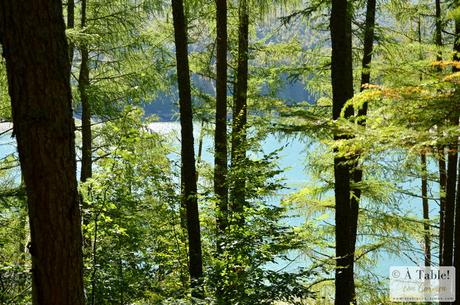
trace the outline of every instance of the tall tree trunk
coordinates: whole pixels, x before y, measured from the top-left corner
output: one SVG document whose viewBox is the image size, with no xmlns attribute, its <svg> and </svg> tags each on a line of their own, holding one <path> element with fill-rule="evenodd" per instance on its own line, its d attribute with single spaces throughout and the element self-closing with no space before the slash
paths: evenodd
<svg viewBox="0 0 460 305">
<path fill-rule="evenodd" d="M 241 170 L 244 165 L 246 157 L 246 135 L 247 113 L 248 68 L 248 56 L 249 16 L 247 0 L 239 0 L 239 19 L 238 42 L 238 64 L 236 74 L 236 82 L 234 90 L 233 109 L 233 115 L 231 146 L 231 166 L 236 171 Z M 245 188 L 246 180 L 244 176 L 240 174 L 235 175 L 231 190 L 231 204 L 232 210 L 238 213 L 242 212 L 245 204 Z M 243 222 L 242 215 L 239 214 L 240 222 Z"/>
<path fill-rule="evenodd" d="M 457 163 L 458 159 L 459 139 L 457 135 L 453 141 L 453 145 L 450 147 L 451 151 L 448 157 L 447 177 L 446 198 L 446 202 L 450 202 L 450 204 L 455 205 L 455 218 L 454 241 L 455 245 L 453 257 L 453 265 L 455 268 L 455 278 L 460 278 L 460 246 L 458 246 L 460 237 L 460 203 L 458 199 L 460 196 L 460 180 L 457 185 L 457 179 L 460 179 L 460 175 L 457 177 L 457 167 L 460 167 L 460 164 Z M 455 50 L 454 59 L 456 61 L 460 61 L 460 21 L 455 17 L 455 31 L 454 52 Z M 455 291 L 457 297 L 454 304 L 460 304 L 459 295 L 460 297 L 460 287 L 456 284 Z M 458 126 L 459 121 L 458 111 L 452 122 L 453 125 Z M 460 69 L 456 68 L 454 71 L 459 73 Z M 452 173 L 448 170 L 452 167 Z M 455 1 L 457 6 L 459 1 Z M 452 161 L 452 166 L 450 164 Z M 455 167 L 455 174 L 454 172 Z"/>
<path fill-rule="evenodd" d="M 84 182 L 92 176 L 92 142 L 91 119 L 91 110 L 87 90 L 89 86 L 89 65 L 88 67 L 89 54 L 87 45 L 84 43 L 80 46 L 81 58 L 81 62 L 79 78 L 78 87 L 80 93 L 82 114 L 81 118 L 82 122 L 81 132 L 82 136 L 81 166 L 80 181 Z M 81 28 L 84 29 L 86 25 L 87 0 L 81 0 Z"/>
<path fill-rule="evenodd" d="M 201 238 L 198 206 L 197 199 L 197 192 L 196 169 L 194 151 L 193 122 L 192 104 L 189 71 L 187 34 L 183 0 L 172 0 L 172 5 L 176 54 L 180 112 L 181 134 L 181 192 L 182 204 L 186 210 L 186 223 L 188 235 L 189 257 L 189 271 L 191 279 L 192 296 L 199 298 L 202 297 L 202 293 L 201 284 L 203 272 L 202 263 Z"/>
<path fill-rule="evenodd" d="M 346 158 L 335 156 L 334 161 L 335 194 L 336 212 L 335 217 L 336 225 L 335 230 L 336 244 L 335 301 L 336 305 L 348 305 L 353 302 L 354 290 L 354 274 L 353 270 L 354 260 L 352 250 L 353 239 L 351 235 L 351 228 L 350 224 L 352 215 L 350 196 L 350 166 L 345 164 Z M 331 33 L 332 51 L 331 74 L 333 97 L 333 119 L 335 120 L 339 118 L 346 101 L 353 97 L 352 45 L 351 28 L 351 17 L 348 11 L 348 4 L 347 0 L 332 0 L 332 6 L 330 24 Z M 352 115 L 352 108 L 345 109 L 345 116 L 348 117 Z M 335 134 L 334 139 L 338 140 L 344 138 L 345 135 Z"/>
<path fill-rule="evenodd" d="M 446 196 L 445 205 L 446 203 L 445 212 L 444 235 L 442 265 L 445 266 L 452 266 L 453 264 L 454 226 L 455 202 L 457 170 L 458 142 L 458 136 L 452 139 L 451 144 L 447 146 L 447 173 Z M 460 43 L 458 39 L 460 36 L 460 23 L 456 19 L 455 24 L 455 28 L 456 38 L 454 44 L 454 61 L 459 61 Z M 459 118 L 457 114 L 453 114 L 448 123 L 454 125 L 458 125 L 459 121 Z M 452 71 L 457 72 L 460 71 L 454 67 Z"/>
<path fill-rule="evenodd" d="M 423 208 L 424 230 L 424 248 L 425 266 L 431 266 L 431 233 L 429 221 L 430 220 L 429 215 L 428 187 L 427 172 L 427 164 L 426 155 L 423 151 L 421 157 L 421 168 L 422 172 L 421 177 L 421 182 L 422 202 Z"/>
<path fill-rule="evenodd" d="M 445 151 L 445 147 L 441 146 L 439 149 L 439 157 L 438 161 L 439 173 L 440 205 L 440 209 L 439 236 L 439 266 L 442 262 L 442 255 L 444 236 L 444 228 L 445 206 L 445 199 L 446 183 L 447 179 L 446 174 Z M 441 61 L 442 59 L 441 49 L 442 47 L 442 28 L 441 11 L 440 0 L 435 0 L 435 43 L 439 50 L 436 56 L 436 60 Z M 440 67 L 438 67 L 438 71 L 442 71 Z"/>
<path fill-rule="evenodd" d="M 218 238 L 224 234 L 227 224 L 228 198 L 227 171 L 227 5 L 226 0 L 216 0 L 216 22 L 217 34 L 216 69 L 217 73 L 216 82 L 216 116 L 214 158 L 214 189 L 217 199 L 217 203 L 218 209 L 217 213 L 218 241 L 217 249 L 221 252 L 221 244 Z"/>
<path fill-rule="evenodd" d="M 454 265 L 456 272 L 456 279 L 458 279 L 460 275 L 459 273 L 460 253 L 459 247 L 460 229 L 460 159 L 458 163 L 457 184 L 456 202 L 455 221 L 455 237 L 454 244 L 455 242 L 454 255 Z M 459 305 L 460 303 L 459 297 L 460 295 L 460 289 L 459 285 L 456 285 L 456 301 L 452 304 Z"/>
<path fill-rule="evenodd" d="M 457 151 L 454 152 L 457 148 L 452 144 L 448 145 L 447 160 L 447 171 L 446 194 L 445 203 L 444 222 L 443 245 L 442 255 L 442 259 L 441 266 L 453 266 L 454 246 L 454 233 L 457 229 L 454 229 L 455 209 L 455 197 L 457 162 Z M 444 302 L 441 304 L 452 304 L 449 302 Z M 457 271 L 456 269 L 456 276 L 458 276 Z M 457 122 L 458 125 L 458 119 Z"/>
<path fill-rule="evenodd" d="M 427 165 L 426 154 L 424 151 L 420 154 L 421 162 L 421 187 L 422 207 L 424 223 L 424 262 L 425 266 L 431 266 L 431 234 L 429 220 L 429 211 L 428 190 L 427 169 Z M 421 45 L 422 47 L 422 23 L 421 14 L 418 17 L 417 29 L 419 48 L 419 57 L 422 61 L 424 57 L 423 55 Z M 420 81 L 424 80 L 422 74 L 420 74 Z"/>
<path fill-rule="evenodd" d="M 217 217 L 217 235 L 216 240 L 218 261 L 225 259 L 222 255 L 224 247 L 228 216 L 228 193 L 227 174 L 228 170 L 227 165 L 227 73 L 227 4 L 226 0 L 216 0 L 216 27 L 217 31 L 216 44 L 216 111 L 215 118 L 216 124 L 215 128 L 214 165 L 214 190 L 217 201 L 217 209 L 216 213 Z M 217 304 L 227 304 L 224 297 L 224 279 L 220 279 L 217 284 L 216 294 Z M 223 274 L 220 270 L 218 274 Z"/>
<path fill-rule="evenodd" d="M 368 0 L 367 4 L 364 43 L 362 63 L 361 82 L 361 91 L 365 90 L 365 85 L 370 83 L 370 67 L 372 59 L 374 37 L 376 0 Z M 353 195 L 351 198 L 351 221 L 350 221 L 352 241 L 352 253 L 354 253 L 356 249 L 356 242 L 358 225 L 359 205 L 361 197 L 361 189 L 358 187 L 352 189 Z M 353 183 L 360 183 L 363 179 L 363 170 L 357 166 L 359 166 L 359 156 L 357 156 L 353 173 Z M 358 123 L 365 126 L 368 107 L 368 105 L 366 101 L 358 111 Z"/>
<path fill-rule="evenodd" d="M 72 115 L 70 81 L 70 67 L 68 57 L 68 46 L 65 34 L 65 25 L 62 12 L 62 2 L 58 0 L 5 0 L 0 2 L 0 37 L 6 63 L 14 126 L 22 172 L 26 187 L 31 235 L 30 251 L 32 258 L 32 300 L 34 305 L 84 305 L 82 270 L 81 230 L 76 177 L 74 126 Z"/>
<path fill-rule="evenodd" d="M 244 209 L 246 205 L 246 178 L 244 175 L 244 169 L 246 158 L 247 143 L 246 139 L 247 117 L 248 66 L 249 42 L 249 9 L 247 0 L 239 0 L 238 5 L 238 48 L 236 78 L 233 95 L 231 147 L 231 154 L 232 182 L 230 188 L 230 202 L 231 218 L 234 226 L 242 228 L 245 223 Z M 244 287 L 245 279 L 245 271 L 240 269 L 235 273 L 235 278 L 232 282 L 232 286 L 230 290 L 234 294 L 229 298 L 233 301 L 247 297 Z M 238 255 L 237 253 L 232 253 L 235 259 Z"/>
</svg>

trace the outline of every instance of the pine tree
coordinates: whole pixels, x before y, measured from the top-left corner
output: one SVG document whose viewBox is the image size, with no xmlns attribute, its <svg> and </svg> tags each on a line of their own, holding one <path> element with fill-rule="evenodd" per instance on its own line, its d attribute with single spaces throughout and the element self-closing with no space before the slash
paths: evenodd
<svg viewBox="0 0 460 305">
<path fill-rule="evenodd" d="M 232 134 L 231 141 L 232 145 L 231 152 L 231 162 L 232 168 L 236 173 L 232 184 L 230 200 L 232 209 L 235 213 L 239 213 L 243 210 L 245 199 L 245 179 L 244 175 L 241 171 L 244 167 L 244 163 L 246 156 L 246 136 L 247 114 L 248 75 L 249 31 L 249 11 L 247 0 L 240 0 L 238 10 L 238 57 L 236 75 L 236 82 L 234 87 L 233 108 L 233 113 Z"/>
<path fill-rule="evenodd" d="M 363 54 L 361 68 L 361 91 L 365 89 L 370 82 L 370 72 L 373 50 L 375 28 L 376 0 L 368 0 L 367 3 L 366 16 L 364 32 L 364 39 Z M 359 187 L 352 189 L 353 195 L 350 200 L 351 208 L 351 219 L 350 217 L 351 235 L 352 240 L 351 243 L 351 252 L 354 253 L 356 249 L 356 243 L 358 227 L 359 205 L 361 198 L 361 191 Z M 363 171 L 360 167 L 359 163 L 359 156 L 357 156 L 357 160 L 353 169 L 353 183 L 357 184 L 363 181 Z M 365 126 L 366 118 L 368 110 L 368 103 L 364 102 L 361 108 L 357 112 L 359 125 Z"/>
<path fill-rule="evenodd" d="M 336 225 L 335 229 L 336 237 L 336 264 L 335 281 L 336 285 L 335 298 L 335 304 L 338 305 L 344 304 L 348 305 L 353 301 L 354 291 L 354 281 L 352 243 L 351 228 L 352 214 L 350 198 L 350 165 L 345 162 L 349 161 L 345 157 L 337 155 L 334 159 L 335 203 L 335 217 Z M 347 0 L 333 0 L 331 14 L 330 25 L 332 48 L 331 68 L 333 103 L 332 119 L 336 120 L 340 118 L 343 110 L 345 118 L 352 116 L 352 109 L 348 107 L 344 109 L 346 102 L 353 97 L 352 45 L 351 18 Z M 335 133 L 334 138 L 336 140 L 344 139 L 347 136 Z"/>
<path fill-rule="evenodd" d="M 225 237 L 228 219 L 228 210 L 227 155 L 227 45 L 227 0 L 216 0 L 216 27 L 217 31 L 216 44 L 216 107 L 215 120 L 216 124 L 215 128 L 214 147 L 214 190 L 217 202 L 217 235 L 216 239 L 218 259 L 223 260 L 222 252 L 225 247 Z M 226 304 L 223 294 L 223 279 L 217 285 L 216 296 L 218 304 Z"/>
<path fill-rule="evenodd" d="M 191 280 L 192 296 L 202 298 L 202 283 L 203 270 L 200 226 L 197 196 L 196 166 L 194 152 L 193 121 L 192 104 L 190 83 L 188 53 L 187 24 L 184 12 L 184 5 L 182 0 L 172 0 L 174 32 L 176 51 L 177 73 L 179 94 L 181 133 L 181 189 L 182 205 L 186 211 L 186 223 L 188 235 L 189 259 L 189 271 Z"/>
<path fill-rule="evenodd" d="M 89 81 L 89 54 L 88 47 L 84 41 L 80 46 L 81 59 L 78 83 L 78 88 L 80 93 L 81 105 L 81 118 L 82 124 L 81 129 L 82 139 L 81 162 L 80 182 L 84 182 L 92 176 L 92 141 L 91 118 L 91 106 L 88 95 Z M 87 18 L 87 0 L 81 0 L 81 27 L 83 30 L 86 26 Z"/>
<path fill-rule="evenodd" d="M 68 47 L 65 35 L 65 26 L 62 11 L 62 2 L 57 0 L 25 1 L 7 0 L 0 3 L 0 36 L 6 63 L 13 115 L 14 131 L 17 141 L 22 173 L 26 187 L 31 235 L 31 241 L 29 248 L 32 258 L 32 297 L 34 305 L 84 305 L 82 269 L 81 230 L 77 188 L 74 135 L 74 128 L 71 105 L 70 70 Z"/>
</svg>

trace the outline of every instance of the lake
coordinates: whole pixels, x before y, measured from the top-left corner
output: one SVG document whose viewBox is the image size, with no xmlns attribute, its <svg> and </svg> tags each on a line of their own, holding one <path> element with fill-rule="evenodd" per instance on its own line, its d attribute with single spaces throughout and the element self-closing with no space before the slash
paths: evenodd
<svg viewBox="0 0 460 305">
<path fill-rule="evenodd" d="M 263 141 L 262 148 L 265 154 L 281 149 L 279 154 L 280 158 L 278 164 L 281 169 L 285 169 L 281 175 L 288 189 L 282 191 L 274 198 L 266 199 L 276 204 L 286 195 L 300 189 L 308 183 L 309 179 L 306 168 L 306 141 L 298 137 L 285 137 L 281 138 L 274 135 L 270 135 Z M 387 278 L 390 266 L 399 265 L 414 265 L 411 259 L 416 260 L 421 266 L 423 263 L 423 256 L 421 255 L 410 257 L 397 257 L 384 254 L 378 258 L 377 263 L 372 271 L 382 276 Z M 0 132 L 5 132 L 0 137 L 0 154 L 2 158 L 16 151 L 16 146 L 15 141 L 11 136 L 11 132 L 7 132 L 11 125 L 4 123 L 0 125 Z M 180 126 L 178 122 L 157 122 L 149 125 L 150 129 L 162 134 L 168 134 L 174 138 L 179 144 L 179 138 Z M 421 217 L 422 213 L 421 200 L 416 198 L 409 197 L 400 203 L 402 210 L 412 212 L 412 214 Z M 213 163 L 213 138 L 210 136 L 204 136 L 202 161 Z M 297 258 L 295 262 L 290 263 L 289 269 L 305 266 L 306 262 L 305 257 L 296 255 L 298 253 L 291 253 L 290 258 Z M 430 201 L 430 215 L 438 215 L 439 211 L 438 206 Z M 294 226 L 298 225 L 303 222 L 303 217 L 297 217 L 290 220 L 290 224 Z M 198 146 L 198 140 L 200 132 L 200 126 L 196 125 L 194 130 L 196 146 Z M 416 179 L 411 182 L 408 182 L 406 186 L 416 189 L 420 187 Z M 287 262 L 280 261 L 272 268 L 278 268 Z M 436 194 L 436 185 L 431 184 L 432 191 Z M 327 220 L 333 223 L 333 212 L 331 218 Z M 178 154 L 174 154 L 173 158 L 178 158 Z"/>
<path fill-rule="evenodd" d="M 270 135 L 263 141 L 262 148 L 265 153 L 269 153 L 282 148 L 279 154 L 280 158 L 278 164 L 281 169 L 285 169 L 281 175 L 285 182 L 288 189 L 281 192 L 277 198 L 270 198 L 271 201 L 278 202 L 285 196 L 300 189 L 308 184 L 309 180 L 306 162 L 306 140 L 299 137 L 279 137 L 274 135 Z M 403 256 L 399 257 L 383 253 L 378 259 L 372 271 L 383 277 L 388 277 L 390 266 L 397 266 L 414 265 L 413 259 L 420 265 L 423 265 L 424 260 L 423 255 L 414 255 L 410 257 Z M 179 144 L 180 123 L 176 122 L 158 122 L 149 125 L 151 129 L 163 134 L 172 134 L 176 139 Z M 422 218 L 422 204 L 420 199 L 407 196 L 400 203 L 402 212 L 403 211 L 418 217 Z M 203 141 L 203 160 L 211 164 L 213 163 L 213 136 L 206 136 Z M 297 258 L 296 262 L 290 264 L 289 269 L 294 269 L 305 265 L 305 258 L 296 254 L 290 255 L 290 258 Z M 419 178 L 404 184 L 404 188 L 413 189 L 415 193 L 420 187 Z M 195 152 L 197 151 L 200 125 L 195 124 L 194 134 L 195 140 Z M 439 215 L 439 210 L 438 206 L 430 201 L 430 215 Z M 290 220 L 291 225 L 299 225 L 304 219 L 298 217 Z M 431 190 L 435 195 L 437 191 L 436 185 L 431 184 Z M 330 223 L 334 222 L 332 211 L 331 216 L 327 221 Z M 435 171 L 434 166 L 430 166 L 430 170 Z M 414 241 L 414 247 L 420 247 Z"/>
</svg>

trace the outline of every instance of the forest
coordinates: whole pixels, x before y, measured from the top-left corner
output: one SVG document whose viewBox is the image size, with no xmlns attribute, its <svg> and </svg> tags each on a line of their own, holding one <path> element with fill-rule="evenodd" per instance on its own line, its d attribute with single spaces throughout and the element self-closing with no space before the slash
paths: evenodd
<svg viewBox="0 0 460 305">
<path fill-rule="evenodd" d="M 460 304 L 459 270 L 460 248 L 455 245 L 460 237 L 460 163 L 458 151 L 460 132 L 460 3 L 455 0 L 213 0 L 0 0 L 0 253 L 0 305 L 178 305 L 182 304 L 225 305 L 280 305 Z M 408 266 L 425 270 L 456 270 L 448 276 L 454 298 L 395 299 L 399 273 L 393 266 Z"/>
</svg>

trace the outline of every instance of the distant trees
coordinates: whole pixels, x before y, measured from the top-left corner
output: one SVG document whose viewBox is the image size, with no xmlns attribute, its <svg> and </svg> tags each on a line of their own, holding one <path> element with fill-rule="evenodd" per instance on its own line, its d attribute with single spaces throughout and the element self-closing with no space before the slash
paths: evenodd
<svg viewBox="0 0 460 305">
<path fill-rule="evenodd" d="M 458 78 L 459 25 L 458 10 L 449 11 L 449 2 L 408 3 L 397 1 L 375 1 L 353 2 L 342 0 L 283 3 L 283 9 L 266 2 L 215 0 L 214 5 L 174 0 L 169 5 L 151 0 L 67 0 L 64 17 L 58 0 L 19 1 L 5 0 L 0 4 L 0 39 L 5 59 L 0 61 L 0 120 L 10 120 L 11 105 L 26 193 L 14 174 L 18 161 L 14 153 L 0 160 L 0 303 L 23 305 L 30 303 L 28 296 L 32 278 L 34 305 L 83 305 L 84 297 L 89 304 L 157 304 L 198 303 L 270 305 L 280 303 L 334 303 L 338 305 L 387 303 L 386 276 L 374 268 L 380 255 L 395 254 L 408 257 L 421 265 L 433 265 L 439 239 L 440 264 L 458 266 L 460 251 L 455 247 L 460 230 L 458 138 L 459 133 Z M 138 107 L 160 95 L 174 101 L 179 91 L 180 139 L 165 131 Z M 305 163 L 309 181 L 295 181 L 304 161 L 286 153 L 306 143 Z M 201 120 L 200 143 L 195 157 L 194 124 Z M 77 158 L 75 152 L 73 119 L 81 117 L 82 125 L 77 127 Z M 78 199 L 75 158 L 82 163 Z M 30 238 L 26 223 L 25 200 L 29 200 Z M 294 87 L 306 87 L 296 98 L 290 99 Z M 389 18 L 384 27 L 376 27 L 377 18 Z M 80 225 L 85 243 L 82 262 Z M 72 119 L 71 90 L 77 117 Z M 79 198 L 84 217 L 82 222 L 77 208 Z M 279 25 L 280 11 L 289 13 Z M 294 132 L 297 139 L 283 141 Z"/>
<path fill-rule="evenodd" d="M 13 116 L 14 131 L 17 141 L 22 173 L 26 187 L 31 235 L 29 250 L 32 257 L 32 299 L 34 305 L 84 305 L 82 268 L 81 231 L 77 189 L 74 136 L 69 75 L 70 68 L 64 21 L 62 13 L 62 2 L 58 0 L 42 0 L 40 1 L 3 1 L 0 7 L 0 38 L 6 63 Z"/>
</svg>

